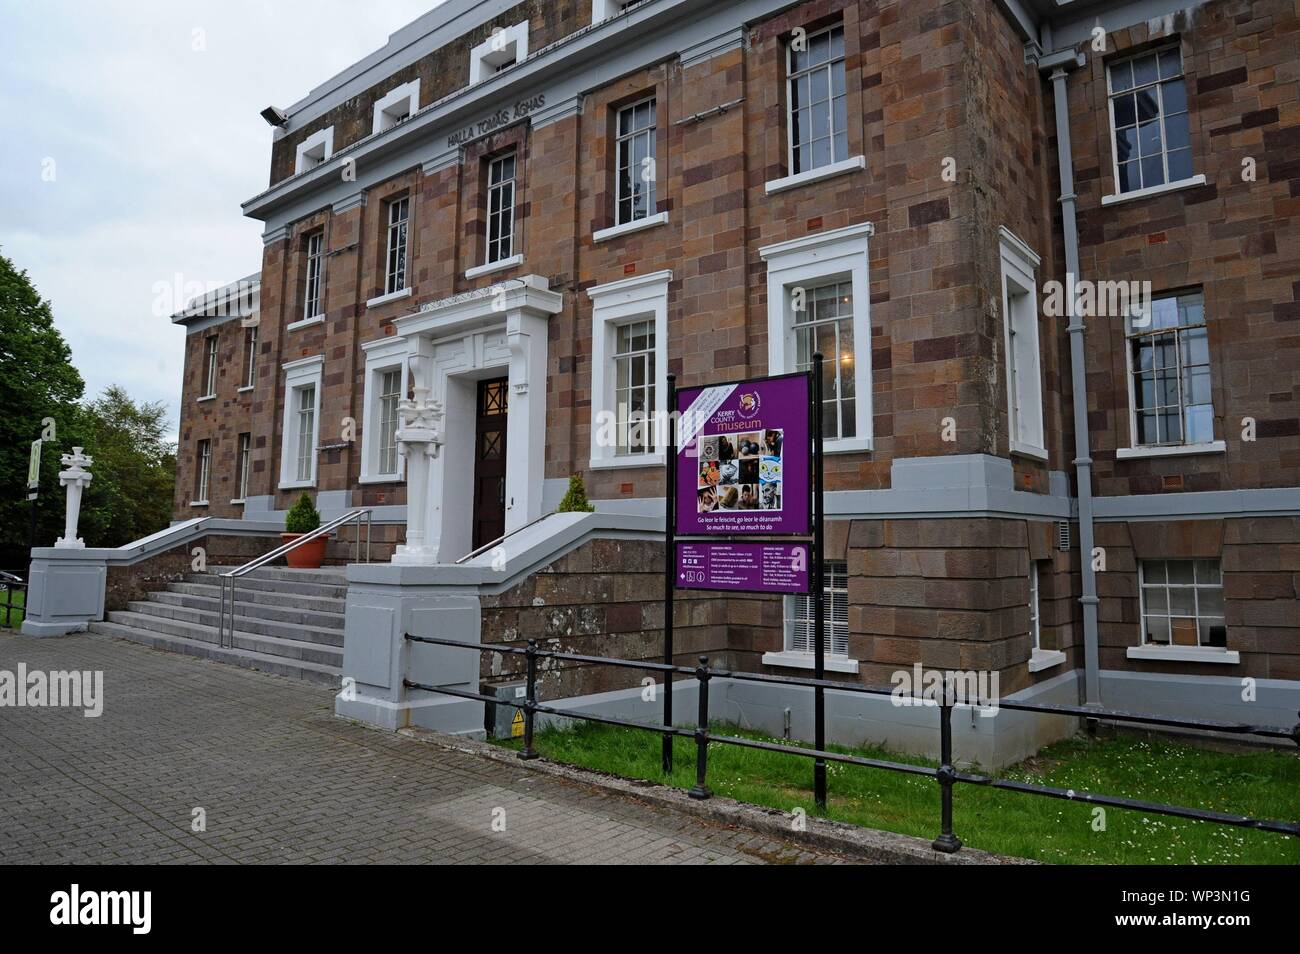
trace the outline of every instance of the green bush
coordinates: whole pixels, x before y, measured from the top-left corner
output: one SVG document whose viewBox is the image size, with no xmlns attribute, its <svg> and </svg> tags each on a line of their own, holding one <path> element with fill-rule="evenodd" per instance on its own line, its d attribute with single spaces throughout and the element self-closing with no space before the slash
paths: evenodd
<svg viewBox="0 0 1300 954">
<path fill-rule="evenodd" d="M 285 528 L 286 533 L 307 534 L 320 527 L 320 515 L 308 494 L 304 492 L 287 514 Z"/>
<path fill-rule="evenodd" d="M 570 476 L 568 489 L 557 509 L 558 513 L 577 512 L 593 512 L 596 508 L 588 501 L 583 480 L 581 473 L 576 473 Z"/>
</svg>

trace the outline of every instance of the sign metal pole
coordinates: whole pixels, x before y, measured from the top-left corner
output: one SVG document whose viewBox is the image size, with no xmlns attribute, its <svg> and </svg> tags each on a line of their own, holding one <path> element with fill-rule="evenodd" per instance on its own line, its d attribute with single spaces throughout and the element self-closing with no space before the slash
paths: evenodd
<svg viewBox="0 0 1300 954">
<path fill-rule="evenodd" d="M 676 396 L 675 375 L 670 373 L 667 377 L 667 406 L 669 413 L 667 424 L 668 446 L 666 455 L 664 556 L 665 578 L 664 607 L 664 664 L 672 666 L 674 653 L 673 608 L 675 581 L 676 479 L 677 461 Z M 671 672 L 665 672 L 663 689 L 664 697 L 663 719 L 665 728 L 671 728 L 673 724 L 672 694 L 673 680 Z M 662 769 L 665 776 L 672 772 L 674 737 L 666 731 L 662 739 Z"/>
<path fill-rule="evenodd" d="M 42 438 L 32 442 L 29 459 L 28 488 L 27 498 L 30 502 L 29 553 L 29 561 L 35 547 L 37 524 L 37 502 L 39 490 L 39 474 L 43 442 Z"/>
<path fill-rule="evenodd" d="M 824 517 L 823 417 L 823 355 L 819 352 L 812 355 L 812 398 L 813 484 L 815 507 L 813 572 L 814 644 L 814 678 L 819 681 L 825 679 L 825 640 Z M 819 684 L 815 688 L 815 748 L 820 752 L 825 750 L 825 708 L 824 688 Z M 825 759 L 817 756 L 814 763 L 814 788 L 816 805 L 824 810 L 827 803 L 827 771 Z"/>
</svg>

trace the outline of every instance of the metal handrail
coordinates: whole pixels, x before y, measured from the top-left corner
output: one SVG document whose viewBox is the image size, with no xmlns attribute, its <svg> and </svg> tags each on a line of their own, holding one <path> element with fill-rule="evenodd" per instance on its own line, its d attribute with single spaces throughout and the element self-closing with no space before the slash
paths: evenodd
<svg viewBox="0 0 1300 954">
<path fill-rule="evenodd" d="M 541 522 L 556 512 L 549 512 L 537 517 L 523 525 L 505 533 L 501 536 L 481 546 L 455 561 L 453 565 L 460 565 L 481 554 L 499 545 L 508 538 Z"/>
<path fill-rule="evenodd" d="M 360 521 L 363 516 L 366 522 L 366 562 L 370 562 L 372 523 L 372 509 L 360 508 L 342 515 L 317 528 L 262 555 L 229 572 L 220 575 L 220 600 L 218 645 L 223 648 L 234 648 L 234 624 L 236 597 L 235 583 L 237 579 L 273 560 L 277 559 L 305 544 L 331 533 L 336 529 L 350 522 L 357 521 L 354 551 L 354 562 L 360 562 Z M 229 583 L 230 601 L 229 616 L 226 610 L 226 598 L 227 582 Z M 227 620 L 229 620 L 229 647 L 226 642 Z"/>
</svg>

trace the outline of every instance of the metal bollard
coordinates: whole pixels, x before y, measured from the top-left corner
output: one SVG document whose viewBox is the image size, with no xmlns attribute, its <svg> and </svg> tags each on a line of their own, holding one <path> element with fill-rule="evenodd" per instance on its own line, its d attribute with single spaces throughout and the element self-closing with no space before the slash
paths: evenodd
<svg viewBox="0 0 1300 954">
<path fill-rule="evenodd" d="M 536 674 L 537 652 L 535 640 L 529 638 L 526 649 L 526 691 L 524 711 L 525 724 L 524 729 L 524 747 L 518 754 L 518 758 L 525 760 L 532 760 L 539 757 L 533 746 L 535 709 L 536 705 Z"/>
<path fill-rule="evenodd" d="M 935 850 L 946 853 L 956 853 L 963 845 L 960 840 L 953 832 L 952 803 L 955 772 L 952 762 L 952 731 L 951 720 L 953 708 L 949 694 L 949 687 L 945 684 L 943 701 L 941 705 L 941 761 L 936 778 L 939 783 L 941 792 L 941 835 L 931 844 Z"/>
<path fill-rule="evenodd" d="M 706 784 L 709 706 L 708 691 L 711 675 L 708 669 L 708 660 L 706 656 L 699 656 L 699 665 L 695 670 L 698 683 L 699 703 L 695 737 L 697 750 L 696 755 L 696 784 L 688 793 L 691 798 L 701 800 L 711 798 L 711 793 Z"/>
</svg>

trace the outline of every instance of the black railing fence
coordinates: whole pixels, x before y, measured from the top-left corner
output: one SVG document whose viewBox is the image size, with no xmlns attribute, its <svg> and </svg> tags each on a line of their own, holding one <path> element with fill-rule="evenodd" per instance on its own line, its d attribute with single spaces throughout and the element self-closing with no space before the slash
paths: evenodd
<svg viewBox="0 0 1300 954">
<path fill-rule="evenodd" d="M 21 623 L 25 618 L 28 584 L 16 575 L 0 571 L 0 628 L 12 628 Z M 15 602 L 15 594 L 21 594 L 22 599 Z"/>
<path fill-rule="evenodd" d="M 896 688 L 795 677 L 787 677 L 711 668 L 703 655 L 696 668 L 539 649 L 532 639 L 525 648 L 489 645 L 407 634 L 405 638 L 412 642 L 525 657 L 526 694 L 521 702 L 475 692 L 403 680 L 405 687 L 515 708 L 524 713 L 523 760 L 538 758 L 534 743 L 535 717 L 540 714 L 658 733 L 669 743 L 674 736 L 694 739 L 696 747 L 696 782 L 687 794 L 696 799 L 707 799 L 712 794 L 707 786 L 708 744 L 714 743 L 775 752 L 812 759 L 934 778 L 939 786 L 941 815 L 940 832 L 932 847 L 947 854 L 960 850 L 962 843 L 953 830 L 953 794 L 957 784 L 968 784 L 1095 805 L 1144 812 L 1300 837 L 1300 822 L 1260 819 L 1241 815 L 1033 784 L 959 770 L 953 765 L 952 716 L 955 705 L 952 682 L 946 684 L 937 702 L 916 702 L 939 710 L 940 765 L 931 767 L 718 734 L 709 732 L 709 682 L 717 678 L 871 695 L 895 696 Z M 538 661 L 544 659 L 631 669 L 661 674 L 666 682 L 679 674 L 698 680 L 698 717 L 694 728 L 651 724 L 569 710 L 537 702 L 536 693 Z M 1300 721 L 1292 728 L 1167 717 L 1093 707 L 998 701 L 999 709 L 1101 721 L 1189 729 L 1290 741 L 1300 746 Z"/>
</svg>

